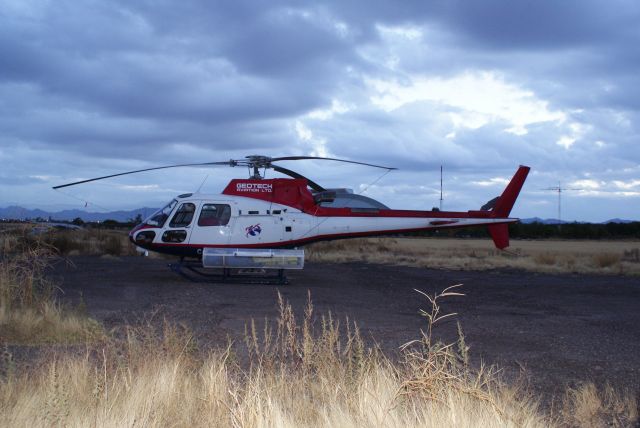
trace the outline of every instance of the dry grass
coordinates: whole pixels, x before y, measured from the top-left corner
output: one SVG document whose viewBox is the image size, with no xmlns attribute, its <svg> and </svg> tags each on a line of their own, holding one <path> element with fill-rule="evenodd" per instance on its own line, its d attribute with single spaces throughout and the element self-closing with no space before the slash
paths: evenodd
<svg viewBox="0 0 640 428">
<path fill-rule="evenodd" d="M 542 413 L 533 397 L 502 383 L 495 369 L 482 367 L 475 369 L 468 364 L 468 348 L 461 333 L 457 343 L 446 344 L 433 341 L 433 329 L 450 315 L 440 313 L 439 300 L 455 293 L 455 287 L 436 295 L 427 297 L 431 307 L 422 313 L 427 322 L 420 338 L 405 345 L 400 363 L 392 363 L 373 347 L 366 346 L 360 337 L 356 323 L 345 320 L 343 324 L 328 314 L 316 317 L 310 298 L 303 313 L 299 314 L 280 296 L 278 317 L 274 323 L 264 322 L 259 330 L 255 322 L 247 326 L 244 343 L 207 351 L 199 350 L 188 330 L 165 321 L 160 326 L 150 323 L 135 327 L 126 327 L 81 353 L 60 351 L 30 370 L 11 370 L 12 357 L 6 349 L 0 362 L 0 426 L 172 426 L 385 427 L 407 426 L 512 427 L 584 426 L 584 423 L 614 422 L 620 426 L 632 426 L 637 421 L 636 404 L 631 396 L 608 392 L 597 402 L 591 390 L 568 391 L 562 415 L 555 417 Z"/>
<path fill-rule="evenodd" d="M 539 413 L 532 399 L 507 387 L 490 371 L 474 371 L 461 362 L 451 346 L 429 345 L 423 338 L 409 345 L 402 365 L 394 365 L 373 348 L 365 346 L 355 325 L 347 320 L 343 325 L 328 314 L 316 320 L 310 300 L 299 323 L 292 307 L 280 297 L 280 315 L 272 327 L 268 322 L 258 333 L 254 324 L 248 326 L 245 341 L 247 361 L 241 364 L 232 346 L 201 356 L 187 330 L 165 323 L 159 333 L 150 327 L 127 328 L 121 342 L 110 341 L 79 356 L 66 354 L 54 356 L 44 365 L 30 373 L 9 376 L 0 382 L 0 424 L 6 426 L 251 426 L 310 427 L 333 426 L 355 427 L 384 426 L 500 426 L 548 426 L 550 420 Z"/>
<path fill-rule="evenodd" d="M 315 243 L 307 247 L 306 255 L 309 261 L 336 262 L 363 261 L 373 263 L 379 263 L 458 270 L 478 270 L 511 268 L 537 272 L 640 275 L 640 259 L 638 258 L 640 242 L 630 241 L 513 241 L 507 251 L 501 251 L 494 248 L 491 240 L 438 238 L 366 238 L 340 241 Z"/>
<path fill-rule="evenodd" d="M 60 230 L 53 228 L 44 229 L 40 226 L 31 224 L 22 224 L 18 225 L 5 225 L 0 230 L 0 252 L 5 246 L 5 253 L 10 249 L 14 251 L 32 247 L 37 244 L 48 246 L 59 255 L 63 256 L 84 255 L 108 255 L 117 256 L 136 255 L 135 246 L 129 242 L 127 231 L 123 230 L 90 229 L 68 230 Z"/>
<path fill-rule="evenodd" d="M 620 427 L 635 426 L 639 422 L 637 397 L 628 392 L 620 393 L 616 391 L 608 384 L 599 390 L 593 383 L 589 382 L 577 388 L 568 390 L 563 401 L 562 418 L 564 425 L 588 428 L 594 428 L 606 426 Z"/>
<path fill-rule="evenodd" d="M 38 307 L 15 309 L 9 309 L 5 306 L 0 305 L 0 342 L 19 344 L 66 343 L 81 342 L 98 338 L 104 333 L 100 324 L 83 314 L 66 311 L 55 303 L 44 303 Z"/>
<path fill-rule="evenodd" d="M 27 343 L 31 344 L 47 342 L 56 343 L 75 341 L 83 341 L 100 335 L 102 330 L 96 322 L 81 314 L 63 309 L 55 299 L 56 285 L 44 275 L 49 263 L 56 258 L 56 250 L 38 240 L 25 241 L 23 235 L 0 236 L 0 341 L 7 343 Z"/>
<path fill-rule="evenodd" d="M 129 242 L 127 233 L 123 231 L 113 230 L 88 229 L 88 230 L 53 231 L 44 235 L 43 239 L 59 250 L 60 254 L 65 255 L 110 255 L 115 256 L 136 255 L 135 246 Z"/>
</svg>

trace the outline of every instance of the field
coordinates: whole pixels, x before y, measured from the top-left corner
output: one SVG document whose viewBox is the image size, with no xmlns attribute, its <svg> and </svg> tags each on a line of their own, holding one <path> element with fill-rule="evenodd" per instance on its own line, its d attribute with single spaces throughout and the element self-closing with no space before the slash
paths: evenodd
<svg viewBox="0 0 640 428">
<path fill-rule="evenodd" d="M 581 241 L 541 240 L 535 241 L 513 240 L 505 252 L 494 248 L 490 240 L 484 239 L 418 238 L 368 238 L 312 244 L 308 249 L 308 259 L 313 261 L 332 262 L 358 261 L 444 269 L 466 270 L 517 269 L 534 272 L 559 273 L 574 273 L 636 275 L 640 274 L 640 241 Z"/>
<path fill-rule="evenodd" d="M 87 231 L 34 238 L 30 235 L 5 234 L 2 243 L 1 298 L 0 425 L 23 426 L 167 426 L 604 426 L 636 426 L 640 377 L 640 278 L 636 275 L 635 242 L 512 242 L 516 255 L 502 255 L 491 249 L 491 241 L 390 238 L 317 244 L 309 248 L 306 269 L 291 273 L 288 286 L 209 284 L 189 282 L 168 271 L 165 258 L 135 256 L 120 233 Z M 65 249 L 63 258 L 45 243 L 56 241 Z"/>
</svg>

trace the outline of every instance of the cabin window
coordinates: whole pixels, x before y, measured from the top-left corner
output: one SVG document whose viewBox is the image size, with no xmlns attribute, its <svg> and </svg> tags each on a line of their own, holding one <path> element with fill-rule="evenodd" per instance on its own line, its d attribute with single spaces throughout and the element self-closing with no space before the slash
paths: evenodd
<svg viewBox="0 0 640 428">
<path fill-rule="evenodd" d="M 168 230 L 163 233 L 162 238 L 161 238 L 163 242 L 174 243 L 180 243 L 185 241 L 187 237 L 187 230 Z"/>
<path fill-rule="evenodd" d="M 193 218 L 195 211 L 195 205 L 192 203 L 182 203 L 173 217 L 170 223 L 170 227 L 184 227 L 188 226 L 191 222 Z"/>
<path fill-rule="evenodd" d="M 227 225 L 230 219 L 231 215 L 231 209 L 230 205 L 222 204 L 204 204 L 199 217 L 198 222 L 198 226 L 222 226 Z"/>
</svg>

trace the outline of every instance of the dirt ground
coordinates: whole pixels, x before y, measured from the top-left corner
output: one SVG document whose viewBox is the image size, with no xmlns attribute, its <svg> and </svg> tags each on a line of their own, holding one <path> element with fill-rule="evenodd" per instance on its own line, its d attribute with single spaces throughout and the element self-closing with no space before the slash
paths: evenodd
<svg viewBox="0 0 640 428">
<path fill-rule="evenodd" d="M 148 317 L 155 311 L 156 319 L 163 317 L 188 325 L 195 333 L 201 346 L 224 345 L 228 338 L 241 342 L 245 324 L 252 319 L 276 318 L 278 290 L 302 314 L 309 289 L 317 316 L 330 312 L 335 316 L 357 321 L 364 336 L 373 339 L 388 353 L 393 354 L 399 345 L 418 337 L 426 322 L 418 314 L 419 309 L 429 309 L 428 302 L 413 289 L 418 289 L 430 294 L 460 282 L 465 296 L 448 298 L 443 305 L 444 312 L 457 312 L 474 363 L 498 364 L 509 378 L 514 378 L 524 368 L 530 387 L 547 401 L 561 393 L 570 385 L 589 380 L 638 391 L 640 383 L 640 277 L 538 274 L 519 271 L 452 271 L 358 263 L 333 264 L 307 263 L 304 270 L 289 273 L 290 284 L 285 286 L 192 283 L 178 276 L 167 268 L 167 260 L 138 257 L 73 257 L 73 266 L 58 264 L 53 272 L 60 280 L 64 298 L 77 304 L 81 295 L 90 315 L 109 328 L 125 323 L 135 323 Z M 455 341 L 455 320 L 439 326 L 437 332 L 444 341 Z"/>
</svg>

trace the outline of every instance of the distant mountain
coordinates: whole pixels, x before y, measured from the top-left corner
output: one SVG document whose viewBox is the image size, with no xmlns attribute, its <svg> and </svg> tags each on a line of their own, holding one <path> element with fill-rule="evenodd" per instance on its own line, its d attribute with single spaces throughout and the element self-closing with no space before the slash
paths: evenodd
<svg viewBox="0 0 640 428">
<path fill-rule="evenodd" d="M 520 222 L 526 224 L 536 223 L 547 224 L 564 224 L 568 222 L 564 221 L 560 221 L 557 219 L 544 219 L 537 217 L 532 217 L 534 218 L 530 218 L 520 219 Z"/>
<path fill-rule="evenodd" d="M 17 206 L 12 206 L 4 208 L 0 208 L 0 219 L 15 219 L 20 220 L 41 218 L 45 219 L 62 220 L 66 220 L 70 221 L 76 218 L 80 218 L 86 222 L 103 221 L 108 219 L 123 222 L 136 218 L 139 214 L 144 218 L 158 209 L 146 207 L 130 210 L 122 210 L 107 212 L 89 212 L 77 209 L 52 212 L 46 211 L 39 209 L 28 209 Z"/>
<path fill-rule="evenodd" d="M 612 219 L 602 222 L 603 224 L 616 223 L 625 223 L 623 224 L 632 223 L 636 221 L 637 220 L 630 220 L 617 218 L 613 218 L 615 219 Z"/>
</svg>

